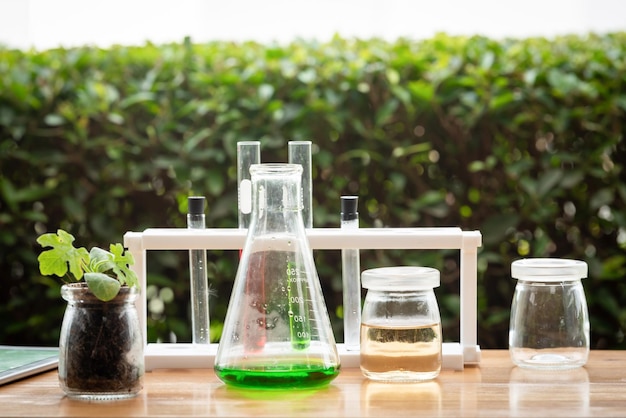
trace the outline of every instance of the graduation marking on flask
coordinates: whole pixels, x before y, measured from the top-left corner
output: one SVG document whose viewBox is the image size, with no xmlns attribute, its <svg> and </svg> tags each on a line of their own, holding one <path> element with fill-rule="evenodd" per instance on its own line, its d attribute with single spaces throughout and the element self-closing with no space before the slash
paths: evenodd
<svg viewBox="0 0 626 418">
<path fill-rule="evenodd" d="M 307 307 L 308 301 L 308 297 L 306 289 L 306 278 L 301 275 L 293 262 L 288 261 L 286 270 L 287 280 L 288 308 L 291 342 L 292 340 L 292 347 L 296 349 L 305 349 L 310 345 L 311 335 L 310 324 Z"/>
</svg>

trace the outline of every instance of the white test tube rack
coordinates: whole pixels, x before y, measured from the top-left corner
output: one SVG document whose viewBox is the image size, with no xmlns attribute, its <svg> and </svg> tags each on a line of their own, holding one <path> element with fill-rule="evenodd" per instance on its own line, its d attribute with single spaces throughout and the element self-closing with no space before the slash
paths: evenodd
<svg viewBox="0 0 626 418">
<path fill-rule="evenodd" d="M 465 365 L 480 364 L 480 348 L 477 342 L 477 250 L 482 244 L 480 231 L 463 231 L 459 228 L 454 227 L 418 228 L 363 228 L 352 230 L 337 228 L 314 228 L 305 230 L 312 250 L 370 249 L 427 249 L 431 250 L 460 249 L 460 342 L 443 342 L 443 369 L 462 370 Z M 138 276 L 143 296 L 137 299 L 137 305 L 144 343 L 145 367 L 147 371 L 162 368 L 212 368 L 217 349 L 217 343 L 200 345 L 189 343 L 147 343 L 147 302 L 146 297 L 147 275 L 146 254 L 147 250 L 238 250 L 244 246 L 247 230 L 224 228 L 198 230 L 178 228 L 153 228 L 140 232 L 127 232 L 124 236 L 124 244 L 136 260 L 132 267 Z M 337 346 L 342 367 L 359 367 L 359 351 L 347 351 L 340 342 Z"/>
</svg>

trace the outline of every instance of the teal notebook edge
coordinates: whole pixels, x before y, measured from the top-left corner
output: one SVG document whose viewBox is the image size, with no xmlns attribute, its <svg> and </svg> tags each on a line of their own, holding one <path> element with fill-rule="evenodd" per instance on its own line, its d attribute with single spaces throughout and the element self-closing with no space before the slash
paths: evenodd
<svg viewBox="0 0 626 418">
<path fill-rule="evenodd" d="M 40 347 L 0 345 L 0 386 L 9 383 L 47 371 L 57 368 L 58 363 L 58 356 L 59 350 L 55 347 Z"/>
</svg>

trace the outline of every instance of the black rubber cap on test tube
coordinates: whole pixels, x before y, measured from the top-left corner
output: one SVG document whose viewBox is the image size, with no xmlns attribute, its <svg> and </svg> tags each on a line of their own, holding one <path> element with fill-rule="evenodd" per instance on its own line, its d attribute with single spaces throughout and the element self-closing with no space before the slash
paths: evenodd
<svg viewBox="0 0 626 418">
<path fill-rule="evenodd" d="M 358 196 L 341 196 L 341 221 L 347 221 L 354 220 L 358 218 Z"/>
<path fill-rule="evenodd" d="M 205 201 L 205 197 L 201 196 L 192 196 L 188 198 L 188 213 L 192 215 L 199 215 L 204 214 Z"/>
</svg>

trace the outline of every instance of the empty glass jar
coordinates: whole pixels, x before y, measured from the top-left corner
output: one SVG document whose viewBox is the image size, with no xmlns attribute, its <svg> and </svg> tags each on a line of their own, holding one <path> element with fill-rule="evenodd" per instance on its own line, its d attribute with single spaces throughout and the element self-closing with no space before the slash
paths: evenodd
<svg viewBox="0 0 626 418">
<path fill-rule="evenodd" d="M 360 365 L 362 373 L 371 380 L 404 382 L 428 380 L 438 376 L 441 368 L 442 358 L 442 338 L 440 314 L 433 288 L 438 287 L 440 283 L 439 270 L 423 267 L 400 266 L 367 270 L 362 273 L 362 286 L 368 289 L 362 312 Z"/>
<path fill-rule="evenodd" d="M 583 261 L 563 259 L 538 258 L 518 260 L 512 263 L 511 270 L 513 278 L 518 280 L 512 302 L 509 335 L 509 349 L 512 361 L 520 367 L 539 369 L 569 369 L 583 366 L 587 361 L 589 350 L 589 320 L 586 299 L 581 279 L 587 277 L 587 264 Z"/>
</svg>

